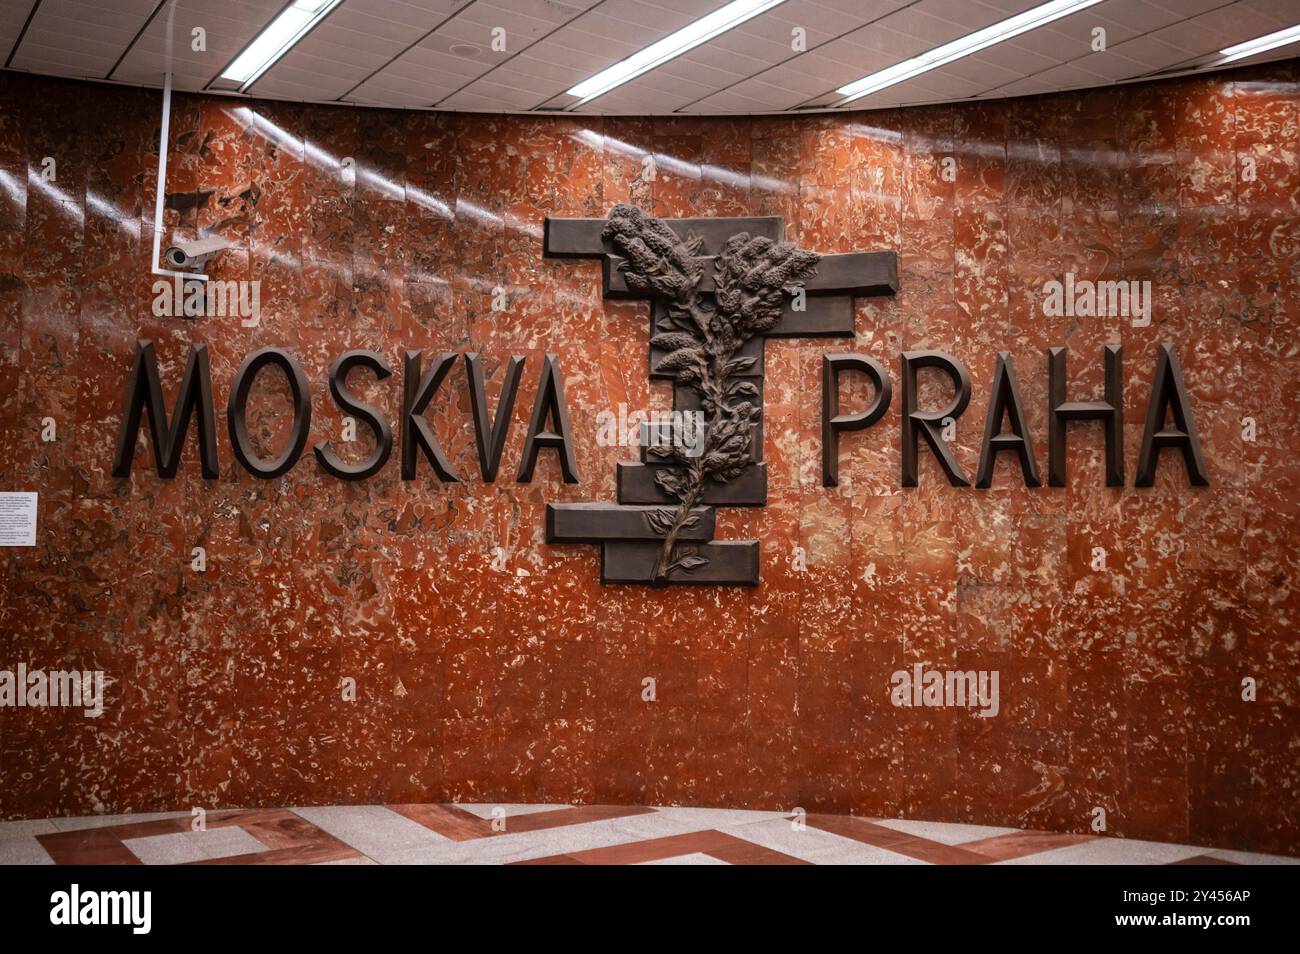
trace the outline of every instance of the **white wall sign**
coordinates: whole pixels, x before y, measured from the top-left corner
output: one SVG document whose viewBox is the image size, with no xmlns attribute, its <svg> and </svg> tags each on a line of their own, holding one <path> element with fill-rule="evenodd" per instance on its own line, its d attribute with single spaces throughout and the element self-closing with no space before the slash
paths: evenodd
<svg viewBox="0 0 1300 954">
<path fill-rule="evenodd" d="M 34 492 L 0 492 L 0 547 L 31 547 L 36 545 L 37 509 L 38 494 Z"/>
</svg>

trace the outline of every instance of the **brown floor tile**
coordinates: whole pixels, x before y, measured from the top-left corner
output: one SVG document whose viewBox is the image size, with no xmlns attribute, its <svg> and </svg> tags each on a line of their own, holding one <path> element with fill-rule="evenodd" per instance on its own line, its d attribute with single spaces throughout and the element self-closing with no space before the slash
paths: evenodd
<svg viewBox="0 0 1300 954">
<path fill-rule="evenodd" d="M 1207 855 L 1200 855 L 1170 863 L 1174 865 L 1235 865 L 1236 863 L 1228 860 Z"/>
<path fill-rule="evenodd" d="M 196 864 L 281 864 L 310 863 L 359 856 L 359 852 L 323 831 L 293 812 L 281 809 L 267 810 L 211 812 L 206 817 L 207 830 L 237 825 L 268 847 L 267 851 L 206 860 Z M 140 860 L 123 842 L 132 839 L 191 831 L 192 818 L 186 817 L 175 818 L 39 835 L 37 840 L 57 864 L 89 865 L 140 864 Z"/>
<path fill-rule="evenodd" d="M 1095 837 L 1090 835 L 1033 831 L 1022 831 L 992 837 L 962 844 L 961 848 L 983 855 L 993 861 L 1003 861 L 1035 854 L 1088 841 Z"/>
<path fill-rule="evenodd" d="M 986 864 L 991 860 L 988 856 L 971 851 L 963 846 L 952 846 L 922 838 L 881 825 L 864 818 L 849 816 L 810 814 L 807 818 L 807 824 L 818 829 L 934 864 Z"/>
<path fill-rule="evenodd" d="M 522 864 L 577 863 L 591 865 L 616 865 L 635 864 L 684 856 L 690 854 L 702 853 L 732 864 L 810 864 L 805 861 L 715 830 L 706 830 L 604 847 L 518 863 Z"/>
<path fill-rule="evenodd" d="M 493 830 L 491 820 L 482 818 L 467 811 L 454 804 L 405 804 L 386 806 L 392 810 L 452 840 L 464 841 L 504 834 L 537 831 L 597 821 L 655 813 L 653 808 L 638 806 L 606 805 L 576 806 L 509 816 L 506 820 L 506 829 L 501 831 Z"/>
</svg>

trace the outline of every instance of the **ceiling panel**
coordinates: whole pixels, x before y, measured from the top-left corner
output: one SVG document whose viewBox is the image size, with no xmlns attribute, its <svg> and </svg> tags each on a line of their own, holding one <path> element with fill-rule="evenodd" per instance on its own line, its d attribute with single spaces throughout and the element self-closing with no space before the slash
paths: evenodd
<svg viewBox="0 0 1300 954">
<path fill-rule="evenodd" d="M 855 102 L 869 109 L 937 101 L 921 81 L 928 75 L 958 73 L 969 61 L 1009 65 L 1021 76 L 970 91 L 969 96 L 1020 95 L 1109 84 L 1138 77 L 1168 67 L 1193 61 L 1231 44 L 1300 21 L 1300 3 L 1295 0 L 1262 0 L 1281 4 L 1285 8 L 1264 18 L 1253 4 L 1261 0 L 1233 3 L 1191 0 L 1185 5 L 1145 0 L 1109 0 L 934 71 L 913 81 L 898 84 Z M 1204 31 L 1199 22 L 1203 16 L 1230 20 L 1239 15 L 1253 26 Z M 1107 51 L 1094 53 L 1091 44 L 1093 27 L 1106 27 Z M 864 75 L 889 63 L 867 65 Z M 964 98 L 954 94 L 938 97 L 943 100 Z M 890 60 L 896 62 L 911 54 L 901 53 Z"/>
<path fill-rule="evenodd" d="M 179 88 L 201 88 L 217 76 L 256 34 L 270 22 L 284 6 L 284 0 L 180 0 L 172 7 L 164 6 L 135 41 L 109 78 L 123 82 L 156 86 L 169 61 L 173 74 L 173 84 Z M 206 52 L 192 49 L 192 31 L 199 26 L 205 31 Z M 171 60 L 168 60 L 169 10 L 171 23 Z"/>
<path fill-rule="evenodd" d="M 7 61 L 13 51 L 29 15 L 38 0 L 16 0 L 0 4 L 0 65 Z"/>
<path fill-rule="evenodd" d="M 11 64 L 12 68 L 83 78 L 104 78 L 157 7 L 158 0 L 120 0 L 110 5 L 82 0 L 41 0 Z"/>
<path fill-rule="evenodd" d="M 250 87 L 252 98 L 351 103 L 409 108 L 515 112 L 575 110 L 585 114 L 743 113 L 835 108 L 843 85 L 1032 7 L 1042 0 L 788 0 L 580 107 L 566 92 L 570 87 L 725 4 L 728 0 L 344 0 Z M 1300 0 L 1105 0 L 1089 8 L 856 101 L 851 110 L 1048 92 L 1129 81 L 1161 71 L 1213 68 L 1217 49 L 1300 23 Z M 159 87 L 169 66 L 179 90 L 202 90 L 282 10 L 287 0 L 176 0 L 169 25 L 166 0 L 0 0 L 0 57 L 12 54 L 11 69 Z M 1255 62 L 1300 55 L 1300 43 L 1255 57 Z M 206 31 L 206 50 L 191 49 L 191 31 L 198 25 Z M 1105 29 L 1106 51 L 1092 49 L 1095 28 Z M 795 51 L 791 38 L 801 29 L 807 49 Z"/>
<path fill-rule="evenodd" d="M 823 0 L 789 0 L 770 11 L 681 56 L 670 65 L 682 64 L 681 69 L 705 69 L 711 67 L 732 71 L 735 75 L 723 82 L 715 83 L 717 89 L 701 100 L 687 105 L 696 107 L 749 78 L 761 75 L 785 62 L 801 58 L 793 48 L 794 30 L 801 26 L 806 49 L 815 49 L 906 6 L 910 0 L 862 0 L 856 3 L 845 3 L 842 10 L 835 9 Z"/>
<path fill-rule="evenodd" d="M 367 0 L 363 3 L 343 0 L 341 4 L 314 30 L 283 56 L 253 87 L 257 95 L 272 98 L 292 95 L 281 88 L 280 74 L 287 70 L 299 83 L 306 74 L 317 77 L 317 100 L 336 100 L 348 94 L 372 73 L 383 68 L 411 46 L 474 0 Z M 362 57 L 377 64 L 359 76 L 353 70 L 336 76 L 327 65 L 342 50 L 357 51 L 346 62 L 355 66 Z"/>
</svg>

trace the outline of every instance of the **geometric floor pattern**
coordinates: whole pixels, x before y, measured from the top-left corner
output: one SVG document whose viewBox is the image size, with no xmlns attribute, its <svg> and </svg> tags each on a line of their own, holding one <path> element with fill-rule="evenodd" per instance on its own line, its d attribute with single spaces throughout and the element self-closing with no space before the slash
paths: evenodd
<svg viewBox="0 0 1300 954">
<path fill-rule="evenodd" d="M 832 815 L 673 807 L 461 804 L 409 804 L 209 811 L 199 832 L 189 812 L 0 822 L 0 864 L 873 864 L 1209 864 L 1300 863 L 1300 859 L 1217 849 L 1089 835 L 1063 834 L 973 825 Z"/>
</svg>

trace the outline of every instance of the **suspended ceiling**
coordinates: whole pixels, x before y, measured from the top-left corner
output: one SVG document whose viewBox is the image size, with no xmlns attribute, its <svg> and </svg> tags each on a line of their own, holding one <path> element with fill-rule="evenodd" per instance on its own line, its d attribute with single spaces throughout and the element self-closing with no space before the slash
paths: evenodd
<svg viewBox="0 0 1300 954">
<path fill-rule="evenodd" d="M 836 87 L 1036 6 L 1043 0 L 789 0 L 575 110 L 569 87 L 719 7 L 726 0 L 344 0 L 245 92 L 255 98 L 484 112 L 573 111 L 584 114 L 748 114 L 826 108 L 840 100 Z M 852 109 L 1004 97 L 1106 85 L 1166 72 L 1211 67 L 1217 50 L 1300 23 L 1300 0 L 1104 0 L 1099 4 L 852 103 Z M 170 64 L 175 89 L 223 91 L 222 70 L 285 7 L 285 0 L 0 0 L 0 55 L 7 70 L 157 87 Z M 1252 63 L 1300 55 L 1300 43 L 1237 62 Z M 206 50 L 196 52 L 191 45 L 194 28 L 203 28 Z M 1097 27 L 1105 29 L 1106 51 L 1092 50 Z M 804 31 L 806 51 L 792 50 L 796 28 Z M 493 49 L 493 30 L 504 28 L 504 50 Z"/>
</svg>

